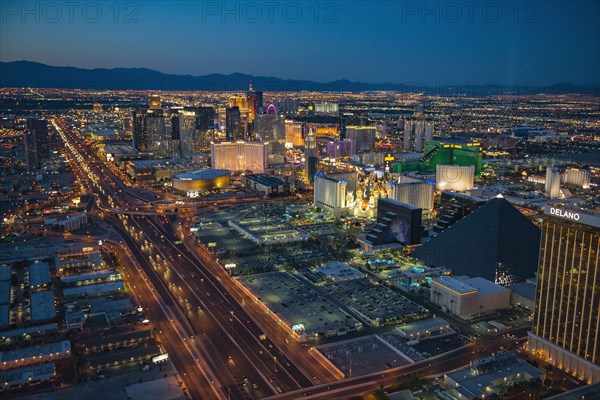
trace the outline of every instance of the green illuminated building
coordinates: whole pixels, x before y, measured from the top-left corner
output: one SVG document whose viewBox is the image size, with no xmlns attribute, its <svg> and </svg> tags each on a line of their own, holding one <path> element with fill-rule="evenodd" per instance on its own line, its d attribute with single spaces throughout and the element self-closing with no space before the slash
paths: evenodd
<svg viewBox="0 0 600 400">
<path fill-rule="evenodd" d="M 435 141 L 427 141 L 425 147 L 424 157 L 420 161 L 412 162 L 399 162 L 392 165 L 391 172 L 396 173 L 413 172 L 417 172 L 426 174 L 435 173 L 437 165 L 457 165 L 466 166 L 471 165 L 475 166 L 475 176 L 479 177 L 482 171 L 482 153 L 480 143 L 456 144 L 452 144 Z"/>
</svg>

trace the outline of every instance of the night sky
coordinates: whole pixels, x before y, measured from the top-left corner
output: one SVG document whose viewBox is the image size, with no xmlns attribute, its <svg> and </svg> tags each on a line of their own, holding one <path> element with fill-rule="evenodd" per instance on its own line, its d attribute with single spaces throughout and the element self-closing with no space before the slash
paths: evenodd
<svg viewBox="0 0 600 400">
<path fill-rule="evenodd" d="M 238 72 L 291 79 L 308 79 L 322 82 L 345 79 L 367 82 L 470 83 L 524 83 L 549 84 L 559 82 L 582 84 L 600 84 L 600 2 L 591 1 L 538 1 L 524 2 L 502 1 L 402 1 L 368 2 L 352 1 L 324 2 L 303 1 L 229 2 L 124 2 L 118 3 L 81 1 L 72 11 L 62 2 L 29 2 L 24 11 L 22 1 L 3 1 L 0 29 L 0 61 L 29 60 L 54 65 L 90 68 L 145 67 L 168 73 L 200 75 Z"/>
</svg>

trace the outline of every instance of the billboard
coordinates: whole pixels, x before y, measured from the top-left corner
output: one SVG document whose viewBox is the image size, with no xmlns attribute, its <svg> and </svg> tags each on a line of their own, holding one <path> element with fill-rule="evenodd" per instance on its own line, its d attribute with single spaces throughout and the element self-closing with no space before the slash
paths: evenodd
<svg viewBox="0 0 600 400">
<path fill-rule="evenodd" d="M 386 198 L 378 200 L 378 206 L 377 221 L 384 225 L 380 239 L 385 243 L 392 243 L 396 242 L 405 245 L 410 245 L 419 244 L 421 236 L 422 209 L 393 199 Z"/>
</svg>

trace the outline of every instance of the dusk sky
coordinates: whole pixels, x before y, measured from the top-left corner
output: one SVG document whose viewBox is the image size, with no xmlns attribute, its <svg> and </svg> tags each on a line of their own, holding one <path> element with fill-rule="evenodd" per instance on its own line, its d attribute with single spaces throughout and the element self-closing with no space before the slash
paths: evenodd
<svg viewBox="0 0 600 400">
<path fill-rule="evenodd" d="M 1 3 L 0 61 L 30 60 L 53 65 L 90 68 L 145 67 L 168 73 L 200 75 L 237 72 L 290 79 L 306 79 L 324 82 L 340 79 L 373 82 L 466 83 L 555 83 L 600 84 L 600 1 L 537 1 L 527 2 L 491 1 L 423 2 L 419 1 L 377 2 L 228 2 L 224 11 L 222 2 L 121 2 L 118 10 L 108 2 L 78 2 L 70 17 L 68 7 L 62 2 L 30 2 L 24 11 L 22 2 L 5 1 Z"/>
</svg>

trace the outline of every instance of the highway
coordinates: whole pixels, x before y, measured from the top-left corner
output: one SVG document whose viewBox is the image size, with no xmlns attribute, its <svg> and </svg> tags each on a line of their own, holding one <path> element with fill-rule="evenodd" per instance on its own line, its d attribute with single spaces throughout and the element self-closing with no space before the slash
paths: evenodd
<svg viewBox="0 0 600 400">
<path fill-rule="evenodd" d="M 144 204 L 143 199 L 130 193 L 127 186 L 92 154 L 88 153 L 80 139 L 66 128 L 55 126 L 70 151 L 72 163 L 77 163 L 84 173 L 98 200 L 89 204 L 104 208 L 105 218 L 121 236 L 139 267 L 139 271 L 129 271 L 133 292 L 137 294 L 138 288 L 149 285 L 152 296 L 142 295 L 141 301 L 151 303 L 146 307 L 153 310 L 154 323 L 161 327 L 162 341 L 167 348 L 175 365 L 193 398 L 214 398 L 218 391 L 218 397 L 239 398 L 262 398 L 312 385 L 320 367 L 309 360 L 310 370 L 300 370 L 271 339 L 269 332 L 258 326 L 252 317 L 246 313 L 243 298 L 241 304 L 232 298 L 226 285 L 231 280 L 227 275 L 225 284 L 220 276 L 215 276 L 186 248 L 174 244 L 178 239 L 170 224 L 149 215 L 134 215 L 107 213 L 107 208 L 127 210 L 138 208 Z M 259 338 L 264 333 L 268 334 L 265 340 Z M 305 349 L 304 358 L 311 357 Z M 144 277 L 143 283 L 136 275 Z"/>
<path fill-rule="evenodd" d="M 215 379 L 206 377 L 209 372 L 207 367 L 208 363 L 203 359 L 197 348 L 190 347 L 188 340 L 189 332 L 186 328 L 186 321 L 181 316 L 171 297 L 161 286 L 149 281 L 143 272 L 148 270 L 146 258 L 140 255 L 138 247 L 126 233 L 123 238 L 127 244 L 129 253 L 138 256 L 133 258 L 143 270 L 139 269 L 126 271 L 127 280 L 133 292 L 146 310 L 153 323 L 159 330 L 157 337 L 169 354 L 169 356 L 186 387 L 190 396 L 195 399 L 227 398 L 221 390 L 222 385 Z M 86 162 L 85 159 L 93 159 L 79 139 L 54 121 L 54 125 L 69 151 L 71 163 L 77 163 L 85 172 L 85 178 L 90 186 L 94 188 L 94 194 L 103 201 L 111 200 L 107 193 L 114 193 L 115 189 L 111 184 L 97 178 L 101 174 L 94 162 Z M 129 207 L 139 202 L 139 199 L 127 200 L 125 205 Z M 116 223 L 115 229 L 123 234 L 122 228 Z M 105 219 L 111 223 L 110 218 Z"/>
</svg>

